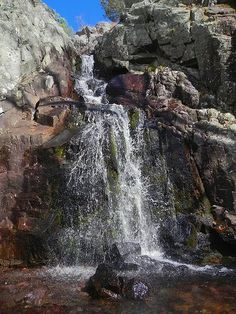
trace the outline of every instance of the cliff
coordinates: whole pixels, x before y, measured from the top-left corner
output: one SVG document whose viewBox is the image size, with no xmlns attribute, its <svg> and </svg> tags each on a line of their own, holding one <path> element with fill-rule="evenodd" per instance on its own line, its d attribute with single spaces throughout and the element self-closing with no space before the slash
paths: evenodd
<svg viewBox="0 0 236 314">
<path fill-rule="evenodd" d="M 201 5 L 202 1 L 143 1 L 127 2 L 126 12 L 122 17 L 121 22 L 103 37 L 102 41 L 95 49 L 96 63 L 101 75 L 111 79 L 107 87 L 110 102 L 118 103 L 130 108 L 138 107 L 145 111 L 148 117 L 147 128 L 151 129 L 150 145 L 160 151 L 167 164 L 169 179 L 174 188 L 175 218 L 168 218 L 162 225 L 160 233 L 162 244 L 170 254 L 179 254 L 182 259 L 186 252 L 204 256 L 209 249 L 219 252 L 224 256 L 235 256 L 236 208 L 235 190 L 236 186 L 236 165 L 234 156 L 236 152 L 236 121 L 235 117 L 236 99 L 236 83 L 235 79 L 236 61 L 236 13 L 232 1 L 219 1 L 218 5 L 210 6 Z M 169 234 L 170 227 L 173 232 Z"/>
</svg>

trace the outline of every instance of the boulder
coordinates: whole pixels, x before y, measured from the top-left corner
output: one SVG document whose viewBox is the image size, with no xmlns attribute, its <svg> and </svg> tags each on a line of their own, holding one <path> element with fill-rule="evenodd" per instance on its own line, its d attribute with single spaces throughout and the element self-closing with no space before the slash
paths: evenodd
<svg viewBox="0 0 236 314">
<path fill-rule="evenodd" d="M 97 268 L 95 275 L 92 276 L 87 283 L 85 289 L 85 291 L 89 293 L 93 298 L 97 298 L 102 297 L 104 296 L 104 290 L 102 289 L 106 289 L 105 291 L 111 291 L 111 293 L 115 293 L 116 295 L 120 295 L 122 294 L 123 282 L 123 278 L 119 277 L 118 273 L 113 270 L 112 267 L 106 264 L 100 264 Z"/>
<path fill-rule="evenodd" d="M 115 300 L 119 300 L 123 297 L 128 299 L 141 300 L 145 299 L 150 293 L 150 289 L 148 285 L 142 280 L 138 278 L 130 278 L 124 274 L 120 274 L 116 271 L 110 266 L 106 264 L 100 264 L 97 269 L 95 275 L 90 278 L 86 285 L 85 290 L 91 296 L 94 298 L 103 298 Z"/>
<path fill-rule="evenodd" d="M 128 73 L 128 74 L 119 75 L 110 80 L 107 86 L 106 91 L 108 95 L 109 101 L 112 103 L 118 103 L 123 105 L 132 107 L 136 106 L 138 107 L 142 107 L 145 101 L 146 93 L 149 87 L 149 79 L 148 75 L 141 75 Z"/>
</svg>

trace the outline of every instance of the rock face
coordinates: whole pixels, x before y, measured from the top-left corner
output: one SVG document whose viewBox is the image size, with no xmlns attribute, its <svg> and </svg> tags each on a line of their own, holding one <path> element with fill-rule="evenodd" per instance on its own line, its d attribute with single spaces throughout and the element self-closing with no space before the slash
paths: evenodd
<svg viewBox="0 0 236 314">
<path fill-rule="evenodd" d="M 108 75 L 130 71 L 152 71 L 156 68 L 168 66 L 173 70 L 182 70 L 200 92 L 200 103 L 194 102 L 195 106 L 215 107 L 235 113 L 236 94 L 235 67 L 236 58 L 235 52 L 236 16 L 234 7 L 226 4 L 208 7 L 189 6 L 189 2 L 169 1 L 161 1 L 139 2 L 132 5 L 127 5 L 127 13 L 122 19 L 122 24 L 118 24 L 108 33 L 104 37 L 101 44 L 96 47 L 95 53 L 98 65 L 103 69 L 103 73 Z"/>
<path fill-rule="evenodd" d="M 66 26 L 58 16 L 40 1 L 20 0 L 9 1 L 3 0 L 0 4 L 0 28 L 1 32 L 0 65 L 1 76 L 0 81 L 0 265 L 12 266 L 41 263 L 45 262 L 46 256 L 45 238 L 48 231 L 54 224 L 54 219 L 51 210 L 58 184 L 60 169 L 60 149 L 56 148 L 49 150 L 43 148 L 44 143 L 48 147 L 55 147 L 65 143 L 71 135 L 69 130 L 63 133 L 71 106 L 71 102 L 76 103 L 78 97 L 73 93 L 73 82 L 71 76 L 79 58 L 67 32 Z"/>
<path fill-rule="evenodd" d="M 16 125 L 18 121 L 23 119 L 30 120 L 35 107 L 38 101 L 42 98 L 49 96 L 72 96 L 72 84 L 71 73 L 78 57 L 77 57 L 70 37 L 67 32 L 66 26 L 58 16 L 40 1 L 20 0 L 9 1 L 3 0 L 0 5 L 1 35 L 0 69 L 1 73 L 0 86 L 0 128 L 9 128 Z"/>
<path fill-rule="evenodd" d="M 93 27 L 87 26 L 83 27 L 80 31 L 78 31 L 74 37 L 74 41 L 77 51 L 82 54 L 90 54 L 94 52 L 94 50 L 95 46 L 99 43 L 105 33 L 109 32 L 116 24 L 115 23 L 103 22 L 102 22 L 97 24 L 97 25 Z"/>
<path fill-rule="evenodd" d="M 236 101 L 236 85 L 235 80 L 236 48 L 235 44 L 236 24 L 235 6 L 232 1 L 218 1 L 218 5 L 210 6 L 208 1 L 161 1 L 138 1 L 126 4 L 127 10 L 120 23 L 104 36 L 102 41 L 95 49 L 97 67 L 102 69 L 101 74 L 110 78 L 107 88 L 108 98 L 111 103 L 115 102 L 131 108 L 137 107 L 145 110 L 148 118 L 146 125 L 149 133 L 148 138 L 151 156 L 155 156 L 155 150 L 160 151 L 165 161 L 170 182 L 172 187 L 175 217 L 163 217 L 159 234 L 161 244 L 168 254 L 189 261 L 220 263 L 226 256 L 235 256 L 236 239 L 235 219 L 236 205 L 235 192 L 236 188 L 235 163 L 236 143 L 235 137 L 236 123 L 235 115 Z"/>
<path fill-rule="evenodd" d="M 201 261 L 201 257 L 213 247 L 225 255 L 234 255 L 235 239 L 234 213 L 236 212 L 235 194 L 236 180 L 235 172 L 236 166 L 235 162 L 236 144 L 235 138 L 236 118 L 231 113 L 223 113 L 214 109 L 194 109 L 195 105 L 199 99 L 197 91 L 183 73 L 166 68 L 157 70 L 149 75 L 125 74 L 114 77 L 107 86 L 108 95 L 112 102 L 117 102 L 125 106 L 137 106 L 145 110 L 148 118 L 146 126 L 149 131 L 146 140 L 151 149 L 150 155 L 155 156 L 153 149 L 159 151 L 165 160 L 169 179 L 174 193 L 173 197 L 176 219 L 164 218 L 160 234 L 162 246 L 173 253 L 180 250 L 188 255 L 190 250 L 196 254 L 196 261 Z M 217 205 L 230 211 L 214 221 L 211 212 L 212 205 Z M 140 85 L 145 76 L 146 89 Z M 152 169 L 148 175 L 152 177 Z M 173 80 L 173 77 L 182 79 Z M 168 232 L 172 229 L 172 235 Z"/>
</svg>

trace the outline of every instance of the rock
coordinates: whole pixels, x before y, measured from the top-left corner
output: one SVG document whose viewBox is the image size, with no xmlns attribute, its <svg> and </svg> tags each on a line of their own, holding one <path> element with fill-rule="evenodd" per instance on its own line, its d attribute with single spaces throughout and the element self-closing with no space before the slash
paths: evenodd
<svg viewBox="0 0 236 314">
<path fill-rule="evenodd" d="M 122 278 L 118 276 L 118 275 L 112 268 L 112 267 L 106 264 L 100 264 L 97 268 L 95 275 L 90 278 L 86 285 L 85 290 L 87 292 L 94 298 L 98 298 L 104 296 L 104 290 L 105 288 L 105 292 L 110 290 L 112 294 L 121 295 L 122 293 L 122 288 L 123 282 Z M 107 297 L 107 292 L 106 295 Z"/>
<path fill-rule="evenodd" d="M 215 205 L 213 205 L 212 208 L 213 215 L 214 219 L 219 220 L 221 220 L 222 221 L 224 217 L 224 215 L 225 209 L 223 207 Z"/>
<path fill-rule="evenodd" d="M 127 242 L 123 242 L 125 243 L 116 243 L 112 245 L 112 247 L 107 250 L 105 258 L 105 262 L 112 266 L 116 269 L 129 270 L 136 270 L 138 266 L 136 264 L 130 263 L 126 263 L 125 260 L 131 256 L 134 256 L 141 255 L 141 248 L 139 244 L 137 243 Z"/>
<path fill-rule="evenodd" d="M 2 46 L 0 64 L 0 70 L 3 74 L 0 81 L 0 106 L 5 113 L 0 117 L 0 128 L 6 128 L 14 127 L 17 121 L 23 120 L 31 120 L 36 103 L 42 98 L 54 95 L 71 96 L 73 83 L 71 77 L 73 70 L 73 65 L 78 57 L 74 48 L 71 38 L 61 26 L 58 16 L 45 5 L 40 2 L 35 6 L 32 1 L 26 0 L 21 1 L 17 0 L 11 4 L 6 0 L 2 0 L 1 5 L 0 18 L 2 22 L 0 27 L 4 35 L 2 39 Z"/>
<path fill-rule="evenodd" d="M 122 19 L 122 24 L 115 25 L 110 32 L 105 35 L 95 49 L 95 55 L 97 63 L 97 67 L 102 69 L 103 75 L 112 76 L 129 71 L 139 71 L 154 70 L 160 67 L 169 67 L 172 71 L 176 70 L 186 73 L 188 81 L 191 81 L 201 94 L 213 95 L 216 99 L 212 106 L 235 114 L 236 89 L 235 76 L 235 44 L 236 14 L 233 8 L 215 5 L 208 8 L 202 8 L 197 5 L 203 3 L 199 1 L 181 1 L 186 4 L 191 3 L 191 6 L 179 5 L 179 1 L 141 1 L 132 5 L 127 4 L 127 12 Z M 195 90 L 196 95 L 193 100 L 187 98 L 182 102 L 186 105 L 189 100 L 191 108 L 198 105 L 199 97 Z M 185 88 L 181 87 L 184 93 L 188 93 L 194 89 L 189 85 Z"/>
<path fill-rule="evenodd" d="M 40 288 L 33 290 L 33 291 L 25 296 L 25 299 L 26 303 L 31 305 L 38 306 L 42 306 L 45 301 L 45 298 L 47 291 L 45 288 Z"/>
<path fill-rule="evenodd" d="M 226 218 L 228 223 L 230 224 L 228 225 L 235 226 L 236 226 L 236 214 L 234 211 L 233 213 L 225 212 L 225 218 Z"/>
<path fill-rule="evenodd" d="M 79 54 L 89 54 L 93 53 L 95 47 L 100 41 L 104 34 L 110 31 L 115 25 L 115 23 L 109 22 L 100 22 L 94 27 L 87 26 L 83 27 L 80 31 L 77 32 L 73 39 L 76 49 Z"/>
<path fill-rule="evenodd" d="M 117 301 L 121 300 L 121 296 L 109 290 L 102 288 L 101 291 L 100 296 L 105 299 L 108 299 L 113 301 Z"/>
<path fill-rule="evenodd" d="M 144 281 L 137 278 L 130 278 L 123 274 L 121 275 L 110 266 L 106 264 L 100 264 L 97 269 L 95 275 L 90 278 L 86 285 L 85 290 L 87 292 L 94 298 L 103 298 L 115 300 L 119 300 L 123 297 L 130 299 L 138 300 L 142 300 L 146 298 L 149 294 L 150 290 L 148 286 Z"/>
<path fill-rule="evenodd" d="M 124 106 L 137 107 L 145 107 L 149 99 L 146 97 L 149 92 L 150 95 L 150 89 L 152 95 L 158 97 L 158 101 L 161 99 L 175 98 L 181 100 L 183 104 L 187 105 L 194 108 L 198 107 L 199 103 L 199 93 L 187 78 L 185 74 L 179 71 L 172 71 L 168 68 L 163 68 L 165 69 L 156 70 L 155 73 L 147 73 L 142 75 L 129 73 L 116 76 L 111 80 L 109 82 L 107 86 L 106 91 L 109 97 L 108 98 L 111 103 L 118 103 Z M 152 100 L 150 100 L 151 104 Z"/>
<path fill-rule="evenodd" d="M 160 98 L 175 98 L 181 100 L 183 104 L 193 108 L 197 108 L 199 104 L 199 93 L 189 80 L 188 80 L 186 75 L 184 73 L 177 71 L 173 71 L 168 68 L 164 68 L 160 69 L 157 69 L 154 74 L 150 74 L 151 78 L 151 82 L 152 94 Z"/>
<path fill-rule="evenodd" d="M 7 217 L 1 221 L 0 224 L 0 229 L 3 229 L 11 231 L 12 230 L 14 226 L 10 219 Z"/>
<path fill-rule="evenodd" d="M 150 292 L 150 290 L 147 284 L 140 280 L 134 279 L 130 279 L 125 285 L 123 291 L 125 297 L 129 299 L 139 300 L 143 300 L 147 298 Z"/>
<path fill-rule="evenodd" d="M 142 106 L 146 95 L 146 93 L 149 87 L 149 77 L 146 75 L 138 75 L 129 73 L 127 74 L 117 76 L 110 81 L 107 86 L 106 91 L 109 96 L 110 102 L 120 103 L 124 105 L 137 106 Z M 128 99 L 124 103 L 119 99 Z"/>
</svg>

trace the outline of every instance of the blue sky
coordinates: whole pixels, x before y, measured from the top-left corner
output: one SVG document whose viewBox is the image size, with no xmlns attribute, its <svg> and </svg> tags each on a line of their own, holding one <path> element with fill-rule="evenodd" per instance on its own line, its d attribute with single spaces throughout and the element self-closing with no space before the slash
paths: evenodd
<svg viewBox="0 0 236 314">
<path fill-rule="evenodd" d="M 67 20 L 68 24 L 76 31 L 83 25 L 95 25 L 97 22 L 105 20 L 104 13 L 102 9 L 100 4 L 100 0 L 43 0 L 47 5 L 59 13 L 63 17 Z"/>
</svg>

